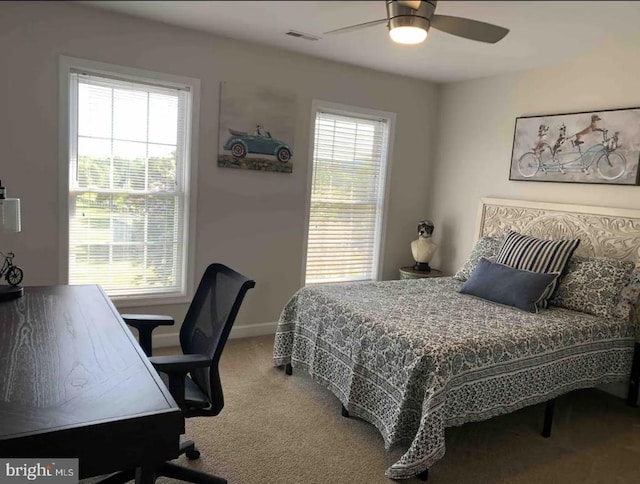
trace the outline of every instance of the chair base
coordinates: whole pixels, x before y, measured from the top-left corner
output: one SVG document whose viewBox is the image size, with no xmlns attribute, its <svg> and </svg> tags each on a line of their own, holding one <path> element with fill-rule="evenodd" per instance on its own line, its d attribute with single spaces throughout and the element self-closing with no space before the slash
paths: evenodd
<svg viewBox="0 0 640 484">
<path fill-rule="evenodd" d="M 163 476 L 196 484 L 228 484 L 224 478 L 185 467 L 169 462 L 165 462 L 154 468 L 145 467 L 134 469 L 130 469 L 112 474 L 99 481 L 98 484 L 123 484 L 135 479 L 136 484 L 145 484 L 154 483 L 158 477 Z M 200 452 L 196 449 L 193 441 L 185 441 L 180 443 L 179 451 L 179 455 L 185 454 L 190 461 L 199 458 Z"/>
<path fill-rule="evenodd" d="M 132 480 L 136 478 L 136 469 L 130 469 L 128 470 L 122 471 L 111 474 L 104 478 L 97 481 L 97 484 L 123 484 Z"/>
<path fill-rule="evenodd" d="M 227 484 L 227 480 L 220 477 L 167 462 L 152 470 L 148 470 L 139 468 L 134 470 L 132 469 L 112 474 L 105 478 L 99 481 L 99 484 L 124 484 L 135 479 L 136 484 L 144 484 L 153 483 L 158 477 L 163 476 L 180 480 L 196 484 Z"/>
<path fill-rule="evenodd" d="M 164 476 L 189 482 L 196 484 L 227 484 L 227 480 L 223 478 L 177 465 L 172 463 L 165 463 L 158 468 L 157 476 Z"/>
</svg>

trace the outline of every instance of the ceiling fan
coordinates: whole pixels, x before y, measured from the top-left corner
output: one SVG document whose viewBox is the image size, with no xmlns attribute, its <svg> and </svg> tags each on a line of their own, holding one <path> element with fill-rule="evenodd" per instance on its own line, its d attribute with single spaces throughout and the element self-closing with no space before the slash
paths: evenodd
<svg viewBox="0 0 640 484">
<path fill-rule="evenodd" d="M 499 26 L 465 18 L 435 14 L 437 0 L 386 0 L 387 18 L 372 21 L 333 30 L 324 33 L 324 35 L 345 33 L 381 24 L 386 23 L 392 40 L 398 43 L 409 44 L 416 44 L 425 40 L 430 27 L 458 36 L 472 40 L 488 43 L 496 43 L 506 36 L 510 30 Z"/>
</svg>

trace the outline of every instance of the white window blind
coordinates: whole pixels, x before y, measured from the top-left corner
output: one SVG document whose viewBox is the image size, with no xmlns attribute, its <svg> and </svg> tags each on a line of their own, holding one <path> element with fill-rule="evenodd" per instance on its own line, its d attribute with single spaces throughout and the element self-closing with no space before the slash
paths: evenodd
<svg viewBox="0 0 640 484">
<path fill-rule="evenodd" d="M 329 282 L 376 279 L 384 194 L 384 183 L 389 123 L 387 119 L 367 119 L 356 114 L 352 115 L 317 112 L 315 122 L 314 151 L 305 284 Z"/>
<path fill-rule="evenodd" d="M 78 72 L 71 74 L 70 85 L 69 236 L 69 284 L 100 284 L 110 296 L 123 296 L 166 293 L 179 294 L 185 291 L 186 266 L 188 195 L 186 184 L 189 152 L 188 125 L 190 102 L 190 90 Z"/>
</svg>

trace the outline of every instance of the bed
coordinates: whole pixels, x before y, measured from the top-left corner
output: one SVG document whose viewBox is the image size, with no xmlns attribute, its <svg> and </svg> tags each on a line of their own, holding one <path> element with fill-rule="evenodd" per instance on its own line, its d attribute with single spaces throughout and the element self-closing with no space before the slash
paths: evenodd
<svg viewBox="0 0 640 484">
<path fill-rule="evenodd" d="M 284 308 L 277 328 L 274 347 L 274 364 L 302 370 L 334 393 L 348 413 L 372 423 L 380 432 L 387 448 L 397 445 L 407 449 L 403 456 L 386 470 L 387 478 L 404 479 L 424 473 L 445 454 L 445 428 L 492 417 L 552 399 L 569 391 L 614 382 L 629 382 L 629 403 L 637 402 L 640 355 L 637 304 L 629 320 L 594 315 L 553 306 L 538 313 L 529 313 L 459 293 L 460 281 L 449 277 L 439 278 L 308 286 L 298 291 Z M 499 237 L 509 229 L 547 239 L 581 238 L 576 256 L 593 256 L 637 262 L 640 258 L 640 211 L 486 198 L 481 200 L 478 217 L 477 237 Z"/>
</svg>

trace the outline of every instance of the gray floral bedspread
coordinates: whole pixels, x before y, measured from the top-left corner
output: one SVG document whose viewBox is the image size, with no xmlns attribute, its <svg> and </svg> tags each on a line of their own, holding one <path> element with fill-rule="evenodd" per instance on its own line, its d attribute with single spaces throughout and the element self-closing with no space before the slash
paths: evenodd
<svg viewBox="0 0 640 484">
<path fill-rule="evenodd" d="M 555 308 L 532 314 L 457 293 L 460 282 L 448 278 L 309 286 L 298 291 L 283 310 L 275 336 L 274 365 L 291 363 L 293 368 L 306 370 L 313 378 L 331 390 L 351 413 L 373 423 L 382 435 L 387 449 L 395 444 L 409 447 L 401 459 L 387 469 L 386 476 L 395 479 L 410 478 L 431 466 L 445 454 L 444 427 L 485 419 L 544 401 L 572 390 L 629 378 L 634 344 L 634 328 L 631 323 Z"/>
</svg>

